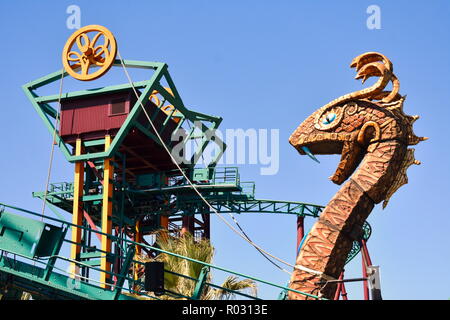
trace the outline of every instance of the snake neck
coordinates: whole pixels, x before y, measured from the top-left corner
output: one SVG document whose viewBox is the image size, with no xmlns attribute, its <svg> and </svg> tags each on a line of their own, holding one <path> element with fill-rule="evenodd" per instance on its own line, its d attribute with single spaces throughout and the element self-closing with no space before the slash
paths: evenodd
<svg viewBox="0 0 450 320">
<path fill-rule="evenodd" d="M 394 181 L 406 152 L 406 146 L 398 141 L 392 140 L 379 143 L 373 151 L 367 152 L 360 165 L 351 177 L 334 196 L 325 208 L 319 219 L 314 225 L 306 238 L 296 262 L 296 266 L 305 267 L 316 271 L 314 273 L 296 268 L 291 277 L 290 288 L 312 294 L 318 294 L 326 298 L 333 298 L 336 290 L 336 284 L 324 284 L 327 279 L 333 278 L 337 279 L 343 270 L 345 265 L 346 259 L 352 247 L 354 241 L 360 239 L 362 232 L 362 225 L 376 204 L 384 200 L 389 189 Z M 289 299 L 305 299 L 305 296 L 289 292 Z"/>
</svg>

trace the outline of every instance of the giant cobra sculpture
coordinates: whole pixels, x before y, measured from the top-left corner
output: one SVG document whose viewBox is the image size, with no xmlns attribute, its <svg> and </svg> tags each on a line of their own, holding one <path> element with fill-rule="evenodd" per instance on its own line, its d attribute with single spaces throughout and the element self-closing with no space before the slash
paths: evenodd
<svg viewBox="0 0 450 320">
<path fill-rule="evenodd" d="M 412 164 L 421 164 L 414 157 L 414 149 L 407 148 L 427 138 L 415 136 L 412 126 L 419 116 L 408 116 L 403 111 L 404 97 L 399 94 L 399 81 L 393 72 L 393 65 L 384 55 L 374 52 L 369 52 L 356 57 L 351 64 L 357 71 L 356 79 L 362 79 L 363 84 L 369 77 L 379 77 L 378 81 L 369 88 L 351 93 L 334 100 L 317 110 L 304 121 L 292 134 L 289 141 L 302 155 L 308 155 L 317 161 L 314 154 L 341 154 L 341 160 L 331 180 L 339 185 L 348 180 L 330 201 L 306 237 L 296 261 L 296 266 L 291 278 L 290 288 L 332 299 L 336 290 L 336 283 L 326 281 L 338 278 L 344 267 L 345 261 L 354 241 L 360 239 L 363 224 L 375 205 L 383 201 L 383 209 L 395 191 L 407 182 L 406 170 Z M 306 299 L 306 296 L 290 292 L 289 299 Z M 392 89 L 388 91 L 383 91 L 391 81 Z"/>
</svg>

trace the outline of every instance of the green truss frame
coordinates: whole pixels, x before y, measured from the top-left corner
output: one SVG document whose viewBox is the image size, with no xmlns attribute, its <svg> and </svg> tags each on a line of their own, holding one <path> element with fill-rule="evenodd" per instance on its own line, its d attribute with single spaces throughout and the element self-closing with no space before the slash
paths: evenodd
<svg viewBox="0 0 450 320">
<path fill-rule="evenodd" d="M 112 157 L 117 154 L 120 145 L 130 130 L 135 127 L 160 145 L 159 139 L 147 128 L 136 121 L 142 111 L 141 104 L 149 99 L 155 89 L 163 96 L 164 100 L 172 104 L 181 119 L 176 129 L 180 128 L 186 119 L 194 124 L 183 143 L 190 139 L 195 139 L 199 136 L 194 137 L 195 127 L 200 128 L 202 141 L 197 145 L 197 149 L 190 160 L 190 164 L 194 166 L 211 140 L 208 136 L 208 130 L 216 130 L 222 122 L 222 118 L 201 113 L 190 110 L 185 106 L 169 73 L 167 64 L 159 62 L 152 62 L 115 59 L 113 66 L 119 67 L 123 65 L 127 68 L 135 68 L 153 70 L 153 74 L 149 80 L 130 83 L 80 91 L 69 92 L 61 94 L 61 99 L 92 96 L 102 93 L 112 93 L 132 88 L 142 89 L 142 93 L 128 115 L 124 123 L 112 141 L 110 147 L 102 152 L 88 152 L 80 156 L 73 155 L 70 149 L 62 140 L 51 119 L 56 119 L 58 111 L 53 108 L 50 103 L 59 102 L 60 94 L 40 96 L 35 92 L 38 89 L 68 76 L 64 69 L 57 71 L 23 85 L 23 90 L 51 134 L 55 133 L 55 141 L 68 161 L 72 163 L 79 161 L 98 160 Z M 214 168 L 227 146 L 215 136 L 215 140 L 222 144 L 223 148 L 207 166 Z M 84 143 L 86 147 L 104 144 L 104 138 Z M 168 92 L 161 83 L 162 79 L 166 81 L 173 94 Z M 203 122 L 210 122 L 209 127 Z"/>
</svg>

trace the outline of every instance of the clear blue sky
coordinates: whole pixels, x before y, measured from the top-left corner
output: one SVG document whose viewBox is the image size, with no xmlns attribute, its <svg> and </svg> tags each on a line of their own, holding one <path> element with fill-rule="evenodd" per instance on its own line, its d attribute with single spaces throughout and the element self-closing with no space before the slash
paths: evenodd
<svg viewBox="0 0 450 320">
<path fill-rule="evenodd" d="M 408 95 L 405 106 L 406 113 L 422 116 L 415 124 L 416 134 L 431 137 L 416 147 L 416 156 L 423 164 L 408 169 L 409 183 L 396 193 L 384 211 L 378 205 L 369 218 L 374 233 L 368 244 L 374 264 L 381 266 L 383 296 L 387 299 L 450 299 L 450 278 L 447 273 L 450 262 L 449 239 L 450 221 L 447 201 L 450 197 L 450 152 L 448 136 L 450 49 L 450 1 L 283 1 L 275 2 L 248 1 L 2 1 L 0 5 L 1 61 L 0 95 L 1 107 L 0 144 L 1 150 L 0 201 L 39 211 L 42 203 L 31 197 L 31 192 L 44 189 L 50 150 L 51 137 L 21 89 L 21 85 L 61 68 L 60 54 L 66 40 L 73 31 L 66 28 L 66 8 L 73 3 L 81 7 L 81 25 L 102 24 L 115 34 L 122 57 L 129 59 L 166 62 L 186 105 L 198 111 L 224 117 L 222 128 L 274 128 L 280 130 L 280 171 L 274 176 L 260 176 L 258 165 L 241 165 L 241 180 L 255 180 L 257 197 L 325 204 L 339 188 L 327 179 L 334 171 L 338 162 L 338 156 L 320 157 L 321 165 L 299 155 L 288 143 L 289 134 L 314 110 L 337 97 L 362 88 L 349 64 L 353 57 L 367 51 L 380 51 L 392 60 L 401 83 L 401 93 Z M 252 248 L 213 217 L 212 238 L 217 250 L 215 264 L 284 284 L 288 279 L 285 274 L 274 268 Z M 237 217 L 252 239 L 269 251 L 291 262 L 295 259 L 296 224 L 293 216 L 248 214 Z M 73 169 L 57 151 L 51 181 L 71 181 Z M 366 27 L 367 7 L 373 3 L 381 7 L 381 30 L 370 30 Z M 347 268 L 347 277 L 360 277 L 361 260 L 357 258 Z M 351 298 L 362 298 L 362 285 L 347 285 Z M 276 298 L 277 291 L 261 289 L 262 297 Z M 127 82 L 122 74 L 117 83 Z"/>
</svg>

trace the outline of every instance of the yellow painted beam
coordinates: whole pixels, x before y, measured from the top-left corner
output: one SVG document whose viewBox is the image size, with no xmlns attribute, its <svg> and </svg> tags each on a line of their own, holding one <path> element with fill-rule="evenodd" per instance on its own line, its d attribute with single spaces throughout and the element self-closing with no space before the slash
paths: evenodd
<svg viewBox="0 0 450 320">
<path fill-rule="evenodd" d="M 134 241 L 138 243 L 141 243 L 143 238 L 141 221 L 137 221 L 135 227 L 135 237 Z M 133 269 L 134 280 L 139 280 L 139 270 L 142 266 L 138 264 L 135 264 L 134 271 Z M 141 252 L 141 246 L 137 245 L 136 246 L 135 255 L 140 258 Z M 135 286 L 133 290 L 137 290 L 137 286 Z M 138 259 L 139 258 L 135 259 L 138 260 Z"/>
<path fill-rule="evenodd" d="M 82 226 L 83 220 L 83 208 L 82 201 L 84 182 L 84 162 L 80 161 L 75 163 L 75 168 L 74 181 L 72 223 L 76 225 Z M 81 243 L 82 229 L 72 226 L 72 239 L 71 252 L 71 260 L 79 260 L 79 256 L 81 251 L 81 246 L 74 243 Z M 75 149 L 75 155 L 81 155 L 83 151 L 81 139 L 77 139 Z M 70 266 L 71 277 L 73 278 L 75 273 L 77 274 L 78 268 L 77 264 L 72 262 Z"/>
<path fill-rule="evenodd" d="M 136 227 L 136 233 L 135 242 L 141 243 L 142 241 L 143 234 L 142 233 L 142 225 L 141 221 L 137 221 L 136 224 L 135 229 Z M 136 246 L 136 251 L 135 251 L 138 256 L 141 252 L 141 246 L 137 245 Z"/>
<path fill-rule="evenodd" d="M 109 235 L 112 235 L 112 206 L 113 186 L 112 182 L 113 178 L 114 168 L 112 164 L 112 158 L 104 159 L 103 195 L 102 208 L 101 231 Z M 107 261 L 107 256 L 105 252 L 110 253 L 112 248 L 112 242 L 109 236 L 101 234 L 101 250 L 103 251 L 101 257 L 100 266 L 101 270 L 111 272 L 111 263 Z M 110 275 L 102 271 L 100 277 L 101 286 L 104 288 L 111 288 L 107 283 Z M 111 143 L 111 136 L 107 135 L 105 138 L 105 151 L 108 150 Z"/>
</svg>

